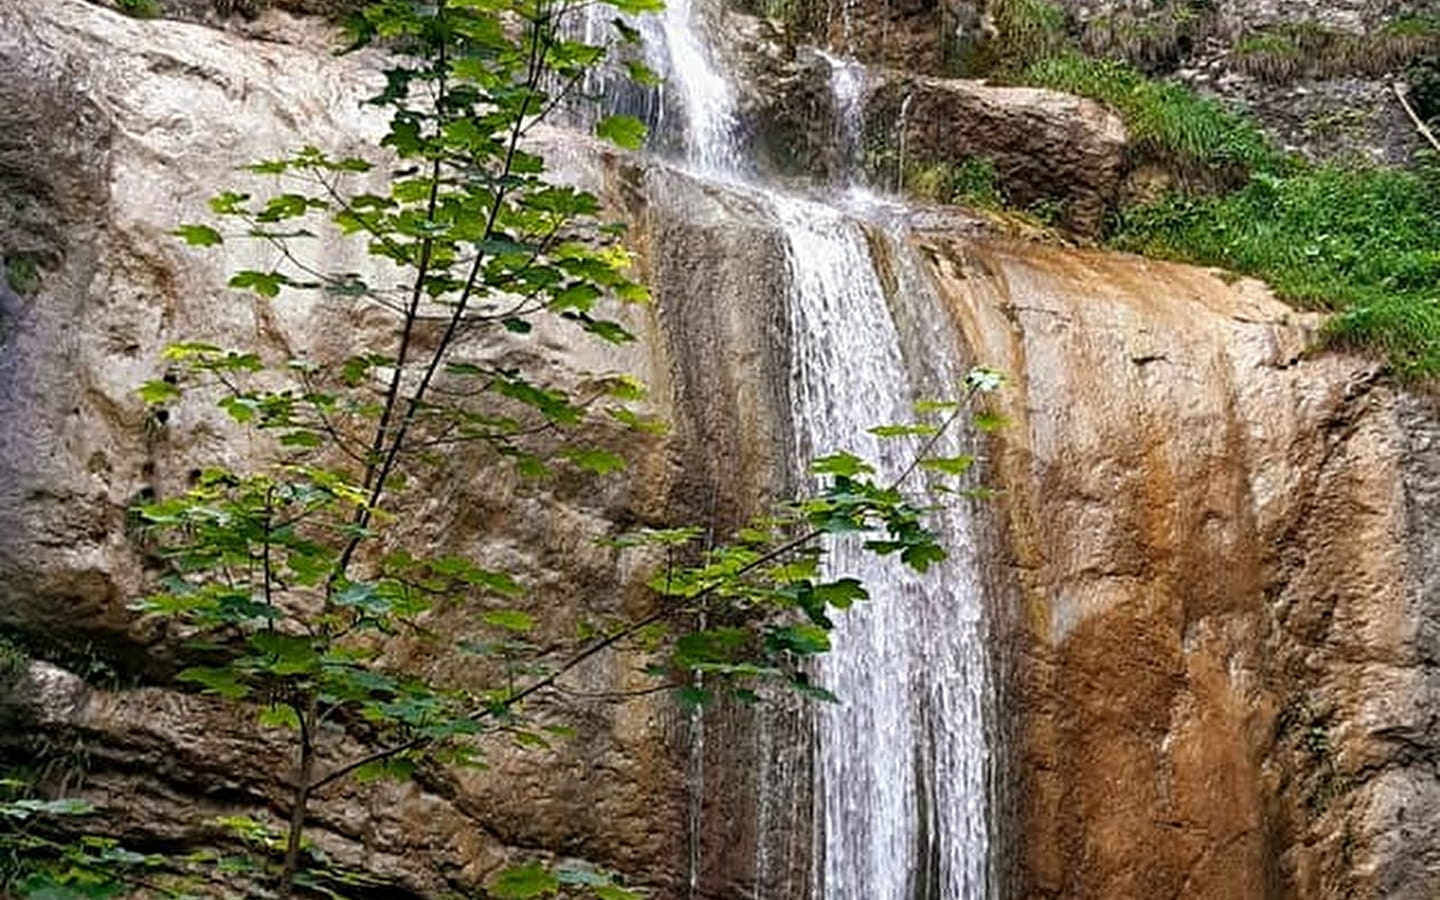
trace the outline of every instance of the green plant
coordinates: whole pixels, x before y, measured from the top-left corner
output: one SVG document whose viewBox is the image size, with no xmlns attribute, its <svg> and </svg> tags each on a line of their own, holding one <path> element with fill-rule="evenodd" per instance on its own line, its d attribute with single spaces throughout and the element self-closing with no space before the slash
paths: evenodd
<svg viewBox="0 0 1440 900">
<path fill-rule="evenodd" d="M 1381 76 L 1404 68 L 1426 53 L 1440 47 L 1440 20 L 1423 17 L 1395 19 L 1372 33 L 1360 34 L 1338 31 L 1313 22 L 1279 24 L 1252 31 L 1236 42 L 1232 54 L 1236 67 L 1247 74 L 1273 83 L 1287 83 L 1301 76 L 1332 78 L 1350 75 Z"/>
<path fill-rule="evenodd" d="M 274 267 L 235 271 L 228 286 L 269 301 L 285 292 L 320 291 L 334 307 L 386 320 L 386 327 L 351 336 L 344 360 L 270 359 L 253 349 L 185 340 L 166 349 L 164 375 L 145 384 L 140 395 L 156 409 L 208 397 L 264 451 L 235 468 L 217 464 L 197 473 L 189 491 L 140 502 L 135 540 L 166 570 L 155 591 L 134 606 L 185 635 L 179 683 L 251 709 L 260 725 L 288 732 L 294 768 L 283 821 L 234 820 L 256 860 L 245 876 L 284 897 L 315 891 L 336 895 L 306 841 L 307 820 L 318 794 L 343 781 L 408 777 L 427 767 L 481 765 L 495 741 L 542 747 L 568 736 L 555 688 L 586 661 L 622 646 L 646 654 L 653 684 L 695 704 L 720 694 L 751 701 L 766 687 L 830 696 L 810 679 L 807 660 L 828 650 L 832 614 L 867 598 L 857 580 L 822 575 L 823 537 L 848 534 L 922 572 L 946 555 L 924 523 L 925 504 L 905 494 L 912 474 L 960 477 L 974 460 L 931 456 L 942 433 L 969 409 L 963 402 L 930 404 L 922 422 L 882 425 L 884 436 L 912 442 L 913 463 L 900 479 L 881 483 L 868 463 L 842 451 L 813 461 L 826 485 L 813 496 L 782 505 L 716 545 L 702 526 L 654 527 L 612 537 L 615 551 L 648 547 L 657 564 L 642 608 L 618 615 L 605 597 L 584 620 L 552 628 L 525 602 L 526 578 L 499 560 L 447 551 L 453 537 L 419 514 L 422 484 L 459 460 L 509 466 L 531 482 L 612 475 L 626 466 L 616 447 L 663 428 L 636 408 L 644 389 L 627 375 L 597 376 L 578 392 L 546 380 L 550 358 L 532 338 L 541 328 L 617 345 L 631 341 L 623 307 L 648 302 L 648 292 L 630 277 L 631 257 L 592 194 L 554 182 L 522 138 L 608 50 L 567 37 L 567 0 L 455 0 L 424 4 L 385 0 L 367 6 L 352 24 L 355 45 L 383 42 L 394 52 L 384 88 L 371 102 L 389 113 L 389 130 L 371 158 L 335 156 L 313 146 L 245 167 L 273 190 L 224 190 L 210 201 L 214 220 L 180 225 L 175 234 L 196 248 L 257 241 Z M 603 873 L 550 869 L 536 863 L 504 870 L 486 888 L 496 899 L 553 896 L 567 883 L 606 900 L 635 896 Z M 374 259 L 372 275 L 325 270 L 308 249 L 317 234 L 360 241 Z M 468 654 L 465 678 L 432 680 L 397 662 L 396 647 Z M 639 145 L 645 130 L 634 118 L 602 118 L 596 132 L 625 148 Z M 975 372 L 963 388 L 967 400 L 998 385 L 992 373 Z M 659 0 L 605 0 L 617 14 L 654 11 Z M 634 42 L 635 29 L 617 17 L 614 41 Z"/>
<path fill-rule="evenodd" d="M 1375 349 L 1388 357 L 1398 372 L 1416 377 L 1440 374 L 1440 227 L 1440 197 L 1433 178 L 1420 173 L 1378 168 L 1330 166 L 1277 175 L 1259 175 L 1238 191 L 1221 196 L 1172 195 L 1158 202 L 1124 210 L 1113 243 L 1125 249 L 1231 268 L 1266 279 L 1282 297 L 1304 305 L 1337 311 L 1327 330 L 1337 344 Z"/>
<path fill-rule="evenodd" d="M 22 253 L 13 253 L 4 255 L 4 277 L 11 289 L 21 296 L 31 295 L 39 288 L 40 274 L 37 262 L 33 255 Z"/>
<path fill-rule="evenodd" d="M 1048 0 L 995 0 L 988 8 L 992 33 L 989 38 L 955 50 L 959 55 L 953 62 L 958 74 L 974 77 L 979 76 L 1005 77 L 1023 70 L 1029 64 L 1060 52 L 1068 43 L 1068 24 L 1064 7 Z"/>
<path fill-rule="evenodd" d="M 121 13 L 136 18 L 145 19 L 156 18 L 164 11 L 157 0 L 116 0 L 116 7 Z"/>
<path fill-rule="evenodd" d="M 1185 0 L 1178 0 L 1157 6 L 1138 15 L 1130 11 L 1094 17 L 1085 22 L 1079 42 L 1086 52 L 1096 57 L 1117 59 L 1135 65 L 1148 72 L 1173 69 L 1185 51 L 1205 32 L 1209 19 L 1204 4 Z"/>
<path fill-rule="evenodd" d="M 1421 118 L 1432 123 L 1440 123 L 1440 50 L 1418 60 L 1406 71 L 1406 78 L 1409 87 L 1408 97 Z"/>
<path fill-rule="evenodd" d="M 1162 159 L 1178 167 L 1181 172 L 1205 181 L 1226 182 L 1241 179 L 1251 171 L 1274 170 L 1285 163 L 1252 120 L 1178 83 L 1150 79 L 1124 63 L 1090 58 L 1073 51 L 1037 61 L 1024 72 L 1023 82 L 1088 97 L 1114 107 L 1124 120 L 1136 150 Z"/>
<path fill-rule="evenodd" d="M 907 168 L 904 181 L 905 190 L 914 196 L 932 203 L 953 203 L 983 209 L 999 208 L 1004 203 L 999 174 L 990 158 L 966 156 L 952 162 L 912 163 Z"/>
</svg>

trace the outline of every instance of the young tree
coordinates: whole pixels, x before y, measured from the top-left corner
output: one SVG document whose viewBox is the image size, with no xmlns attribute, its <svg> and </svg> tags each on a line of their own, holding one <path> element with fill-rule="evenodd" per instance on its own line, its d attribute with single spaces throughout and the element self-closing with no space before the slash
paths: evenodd
<svg viewBox="0 0 1440 900">
<path fill-rule="evenodd" d="M 751 700 L 766 683 L 828 697 L 810 678 L 807 659 L 829 648 L 830 613 L 867 597 L 861 583 L 822 575 L 823 536 L 852 535 L 922 571 L 945 554 L 903 488 L 916 470 L 961 476 L 970 458 L 931 459 L 940 434 L 965 413 L 965 402 L 930 404 L 933 422 L 889 427 L 886 434 L 917 442 L 914 465 L 895 483 L 877 483 L 871 466 L 844 452 L 815 461 L 814 471 L 828 482 L 815 496 L 783 505 L 718 548 L 699 549 L 700 526 L 643 530 L 615 543 L 663 547 L 670 562 L 654 573 L 650 608 L 567 640 L 539 634 L 519 579 L 490 560 L 435 554 L 406 544 L 397 525 L 415 504 L 406 489 L 454 453 L 485 454 L 535 479 L 563 466 L 605 476 L 623 468 L 623 458 L 586 437 L 605 427 L 646 431 L 658 427 L 634 408 L 644 389 L 627 375 L 607 378 L 587 397 L 557 387 L 501 351 L 552 319 L 591 339 L 620 344 L 634 339 L 606 305 L 647 303 L 648 293 L 629 276 L 630 256 L 593 195 L 552 180 L 526 138 L 612 49 L 575 40 L 567 19 L 584 7 L 580 0 L 379 0 L 354 17 L 355 44 L 383 43 L 393 56 L 384 87 L 370 102 L 390 113 L 389 129 L 373 158 L 336 157 L 314 146 L 246 167 L 279 185 L 269 197 L 226 190 L 210 201 L 217 222 L 182 225 L 176 235 L 199 248 L 236 240 L 261 241 L 281 264 L 236 272 L 228 284 L 271 299 L 283 290 L 318 291 L 389 319 L 385 335 L 337 360 L 267 359 L 252 350 L 185 341 L 166 350 L 167 375 L 143 387 L 145 400 L 162 407 L 192 393 L 211 396 L 236 424 L 267 436 L 271 451 L 238 467 L 204 469 L 192 490 L 138 507 L 144 546 L 168 568 L 159 590 L 135 604 L 143 614 L 169 619 L 185 637 L 180 681 L 256 710 L 260 723 L 292 730 L 294 767 L 288 819 L 281 834 L 250 820 L 234 823 L 274 859 L 252 875 L 285 898 L 306 890 L 339 890 L 307 862 L 305 831 L 314 793 L 346 778 L 405 777 L 421 765 L 476 765 L 495 735 L 538 745 L 553 736 L 531 713 L 530 704 L 583 662 L 623 644 L 644 642 L 657 685 L 674 687 L 691 703 L 723 691 Z M 489 638 L 449 649 L 476 655 L 488 680 L 478 685 L 433 683 L 389 662 L 384 649 L 396 638 L 439 641 L 426 625 L 441 609 L 471 611 Z M 545 897 L 572 883 L 605 900 L 634 895 L 600 872 L 554 871 L 533 863 L 503 872 L 487 888 L 495 897 Z M 324 270 L 305 248 L 328 228 L 363 242 L 376 264 L 368 275 Z M 660 0 L 603 0 L 613 11 L 616 44 L 639 40 L 623 16 L 655 11 Z M 639 121 L 613 115 L 597 125 L 598 134 L 633 149 L 645 135 Z M 998 379 L 981 371 L 962 388 L 969 395 L 994 388 Z M 335 754 L 358 741 L 369 749 L 334 764 Z M 653 77 L 631 62 L 634 78 Z"/>
</svg>

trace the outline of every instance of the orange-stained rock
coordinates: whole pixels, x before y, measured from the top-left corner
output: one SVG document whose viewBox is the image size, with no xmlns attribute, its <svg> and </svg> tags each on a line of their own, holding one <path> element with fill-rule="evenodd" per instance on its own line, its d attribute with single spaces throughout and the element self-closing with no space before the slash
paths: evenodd
<svg viewBox="0 0 1440 900">
<path fill-rule="evenodd" d="M 1017 586 L 1007 653 L 1012 653 L 1017 864 L 1025 898 L 1296 898 L 1432 896 L 1439 885 L 1436 824 L 1434 628 L 1433 542 L 1414 508 L 1435 502 L 1434 416 L 1421 401 L 1381 385 L 1372 362 L 1311 349 L 1319 320 L 1274 301 L 1254 282 L 1230 283 L 1205 270 L 1126 257 L 993 241 L 929 241 L 942 283 L 979 362 L 1011 372 L 1016 382 L 1002 403 L 1012 423 L 993 444 L 1004 537 Z"/>
</svg>

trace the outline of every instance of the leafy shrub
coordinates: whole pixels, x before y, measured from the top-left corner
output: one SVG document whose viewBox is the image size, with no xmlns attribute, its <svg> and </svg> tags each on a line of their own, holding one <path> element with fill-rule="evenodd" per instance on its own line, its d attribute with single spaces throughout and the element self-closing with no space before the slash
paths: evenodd
<svg viewBox="0 0 1440 900">
<path fill-rule="evenodd" d="M 938 203 L 956 203 L 974 208 L 990 209 L 1002 206 L 1004 201 L 999 175 L 990 159 L 981 157 L 967 156 L 952 162 L 940 162 L 911 165 L 905 173 L 905 187 L 910 194 L 926 201 Z"/>
<path fill-rule="evenodd" d="M 1173 2 L 1138 15 L 1128 12 L 1098 16 L 1086 22 L 1080 37 L 1080 44 L 1086 52 L 1099 57 L 1125 60 L 1149 72 L 1173 69 L 1196 40 L 1205 33 L 1211 20 L 1205 13 L 1204 4 L 1194 0 L 1187 2 Z"/>
<path fill-rule="evenodd" d="M 1406 77 L 1409 84 L 1409 98 L 1417 113 L 1421 118 L 1434 122 L 1440 122 L 1440 50 L 1417 61 L 1407 70 Z"/>
<path fill-rule="evenodd" d="M 121 13 L 135 18 L 148 19 L 158 17 L 163 12 L 157 0 L 116 0 L 116 7 Z"/>
<path fill-rule="evenodd" d="M 1302 76 L 1330 78 L 1352 75 L 1378 76 L 1401 69 L 1429 51 L 1440 47 L 1440 19 L 1425 17 L 1399 18 L 1370 34 L 1354 34 L 1333 30 L 1312 22 L 1280 24 L 1257 30 L 1243 37 L 1235 44 L 1232 57 L 1237 68 L 1249 75 L 1274 83 L 1286 83 Z"/>
</svg>

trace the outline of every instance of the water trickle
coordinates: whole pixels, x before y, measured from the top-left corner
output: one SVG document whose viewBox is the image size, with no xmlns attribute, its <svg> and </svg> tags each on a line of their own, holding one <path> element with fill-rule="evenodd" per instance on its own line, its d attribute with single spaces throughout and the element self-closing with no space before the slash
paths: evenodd
<svg viewBox="0 0 1440 900">
<path fill-rule="evenodd" d="M 708 18 L 702 0 L 669 0 L 663 13 L 626 18 L 627 23 L 641 34 L 640 60 L 663 80 L 658 88 L 640 88 L 626 77 L 623 66 L 613 65 L 589 74 L 586 86 L 588 95 L 603 97 L 605 111 L 636 116 L 646 122 L 652 133 L 651 145 L 670 151 L 700 173 L 714 177 L 732 176 L 745 168 L 738 137 L 739 116 L 735 89 L 714 57 L 714 51 L 701 36 Z M 586 43 L 607 44 L 613 31 L 614 11 L 601 3 L 589 4 L 583 18 L 583 33 Z"/>
<path fill-rule="evenodd" d="M 829 85 L 833 104 L 835 153 L 837 161 L 833 179 L 845 184 L 853 184 L 859 180 L 864 162 L 862 134 L 867 87 L 866 68 L 856 60 L 837 56 L 824 51 L 816 51 L 830 68 Z"/>
</svg>

